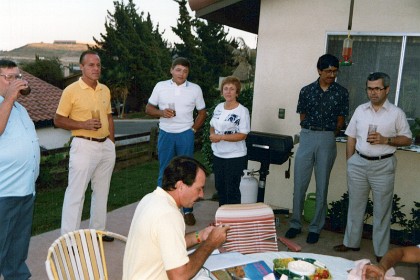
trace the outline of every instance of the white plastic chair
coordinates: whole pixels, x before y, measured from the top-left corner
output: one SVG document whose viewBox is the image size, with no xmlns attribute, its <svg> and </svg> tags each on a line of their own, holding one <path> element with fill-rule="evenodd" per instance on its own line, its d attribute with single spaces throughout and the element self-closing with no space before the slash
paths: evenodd
<svg viewBox="0 0 420 280">
<path fill-rule="evenodd" d="M 90 229 L 84 229 L 67 233 L 55 240 L 48 250 L 48 254 L 45 264 L 48 277 L 51 280 L 66 280 L 68 279 L 75 280 L 95 279 L 108 280 L 108 274 L 102 236 L 106 235 L 112 237 L 125 243 L 127 239 L 126 237 L 112 232 Z"/>
</svg>

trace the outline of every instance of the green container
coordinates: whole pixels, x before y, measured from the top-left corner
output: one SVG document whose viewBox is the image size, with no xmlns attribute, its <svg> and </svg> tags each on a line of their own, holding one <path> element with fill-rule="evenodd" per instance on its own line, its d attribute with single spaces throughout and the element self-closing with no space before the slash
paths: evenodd
<svg viewBox="0 0 420 280">
<path fill-rule="evenodd" d="M 304 203 L 304 220 L 309 223 L 311 222 L 315 214 L 316 204 L 316 193 L 308 193 L 306 197 L 306 199 Z"/>
</svg>

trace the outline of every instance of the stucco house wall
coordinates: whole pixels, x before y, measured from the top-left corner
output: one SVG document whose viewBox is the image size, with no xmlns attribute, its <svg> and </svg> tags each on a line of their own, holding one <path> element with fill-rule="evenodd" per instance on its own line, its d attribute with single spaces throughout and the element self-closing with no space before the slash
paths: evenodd
<svg viewBox="0 0 420 280">
<path fill-rule="evenodd" d="M 298 134 L 300 130 L 299 117 L 296 111 L 296 106 L 300 89 L 318 78 L 316 63 L 319 56 L 325 53 L 327 36 L 328 32 L 340 32 L 347 33 L 350 3 L 348 0 L 327 1 L 323 0 L 302 1 L 290 0 L 262 0 L 261 5 L 258 39 L 254 99 L 253 104 L 252 130 L 289 135 Z M 353 19 L 352 32 L 389 33 L 395 33 L 404 32 L 420 34 L 420 1 L 416 0 L 371 0 L 367 1 L 355 1 Z M 406 151 L 397 151 L 398 164 L 395 191 L 402 199 L 407 215 L 414 205 L 413 200 L 420 201 L 420 154 Z M 291 179 L 285 179 L 284 175 L 288 165 L 270 165 L 270 173 L 267 178 L 265 202 L 272 205 L 292 209 L 293 179 L 294 170 L 292 161 Z M 345 144 L 337 143 L 338 155 L 331 176 L 328 201 L 338 200 L 347 189 L 346 178 Z M 280 107 L 286 110 L 285 119 L 278 119 L 278 111 Z M 259 170 L 259 163 L 249 162 L 249 167 Z M 315 181 L 313 177 L 308 192 L 315 191 Z M 298 145 L 292 150 L 296 152 Z"/>
</svg>

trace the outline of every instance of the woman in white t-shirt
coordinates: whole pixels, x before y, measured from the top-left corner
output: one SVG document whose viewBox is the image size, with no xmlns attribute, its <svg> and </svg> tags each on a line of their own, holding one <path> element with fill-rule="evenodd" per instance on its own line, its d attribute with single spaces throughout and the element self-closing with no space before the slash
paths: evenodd
<svg viewBox="0 0 420 280">
<path fill-rule="evenodd" d="M 250 130 L 250 118 L 248 109 L 239 103 L 237 99 L 241 89 L 241 84 L 238 78 L 230 76 L 222 80 L 221 89 L 222 96 L 225 98 L 225 102 L 218 104 L 214 111 L 210 124 L 210 139 L 214 156 L 213 163 L 213 170 L 215 178 L 215 184 L 219 199 L 219 205 L 230 204 L 241 204 L 241 196 L 239 187 L 243 170 L 247 168 L 247 150 L 245 140 Z"/>
</svg>

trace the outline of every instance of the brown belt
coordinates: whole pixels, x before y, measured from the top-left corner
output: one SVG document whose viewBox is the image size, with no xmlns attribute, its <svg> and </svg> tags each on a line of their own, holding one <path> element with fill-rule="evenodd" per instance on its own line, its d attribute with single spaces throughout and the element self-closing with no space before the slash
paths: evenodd
<svg viewBox="0 0 420 280">
<path fill-rule="evenodd" d="M 76 136 L 74 137 L 85 139 L 91 141 L 101 142 L 105 142 L 107 138 L 108 137 L 102 138 L 98 138 L 88 137 L 80 136 Z"/>
</svg>

